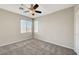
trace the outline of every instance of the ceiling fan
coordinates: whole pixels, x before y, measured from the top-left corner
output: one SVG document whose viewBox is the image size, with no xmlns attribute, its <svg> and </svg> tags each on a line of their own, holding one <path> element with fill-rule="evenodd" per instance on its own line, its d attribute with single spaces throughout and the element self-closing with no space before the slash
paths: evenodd
<svg viewBox="0 0 79 59">
<path fill-rule="evenodd" d="M 34 4 L 36 5 L 32 4 L 31 3 L 30 7 L 29 9 L 26 5 L 22 4 L 21 3 L 21 7 L 18 8 L 21 10 L 23 10 L 24 13 L 30 12 L 28 13 L 31 13 L 34 17 L 35 13 L 42 13 L 42 12 L 37 10 L 37 8 L 40 6 L 38 4 Z M 28 10 L 28 11 L 24 9 L 27 8 Z"/>
</svg>

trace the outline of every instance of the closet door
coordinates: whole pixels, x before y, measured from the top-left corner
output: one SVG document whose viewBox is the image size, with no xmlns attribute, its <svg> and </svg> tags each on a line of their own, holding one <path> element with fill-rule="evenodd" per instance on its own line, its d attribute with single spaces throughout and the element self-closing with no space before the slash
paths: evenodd
<svg viewBox="0 0 79 59">
<path fill-rule="evenodd" d="M 78 55 L 79 55 L 79 6 L 78 4 L 75 8 L 75 12 L 74 25 L 74 45 L 75 43 L 74 48 L 75 50 Z"/>
</svg>

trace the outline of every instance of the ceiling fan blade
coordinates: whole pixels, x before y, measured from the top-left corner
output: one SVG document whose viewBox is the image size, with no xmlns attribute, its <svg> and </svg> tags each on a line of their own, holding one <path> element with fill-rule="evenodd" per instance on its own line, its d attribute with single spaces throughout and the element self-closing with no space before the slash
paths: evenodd
<svg viewBox="0 0 79 59">
<path fill-rule="evenodd" d="M 37 13 L 43 13 L 40 11 L 34 11 Z"/>
<path fill-rule="evenodd" d="M 24 8 L 23 7 L 19 7 L 20 10 L 24 10 Z"/>
<path fill-rule="evenodd" d="M 37 4 L 35 4 L 33 8 L 34 9 L 38 8 L 40 6 Z"/>
<path fill-rule="evenodd" d="M 31 8 L 33 8 L 33 4 L 31 4 Z"/>
<path fill-rule="evenodd" d="M 24 13 L 30 12 L 28 11 L 24 11 Z"/>
</svg>

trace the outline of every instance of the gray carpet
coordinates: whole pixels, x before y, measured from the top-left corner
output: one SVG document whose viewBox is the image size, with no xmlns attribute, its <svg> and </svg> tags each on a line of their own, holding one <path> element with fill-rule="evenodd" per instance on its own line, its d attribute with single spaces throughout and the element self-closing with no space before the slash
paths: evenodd
<svg viewBox="0 0 79 59">
<path fill-rule="evenodd" d="M 71 49 L 70 49 L 63 47 L 53 44 L 46 42 L 36 39 L 29 39 L 27 40 L 26 40 L 12 44 L 0 47 L 0 55 L 76 55 L 76 53 Z"/>
</svg>

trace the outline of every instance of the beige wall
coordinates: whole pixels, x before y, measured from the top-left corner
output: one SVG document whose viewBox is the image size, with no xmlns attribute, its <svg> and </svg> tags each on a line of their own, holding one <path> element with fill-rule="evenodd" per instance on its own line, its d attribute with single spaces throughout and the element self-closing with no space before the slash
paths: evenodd
<svg viewBox="0 0 79 59">
<path fill-rule="evenodd" d="M 39 22 L 38 27 L 39 30 L 38 31 L 40 32 L 36 33 L 35 37 L 41 40 L 42 40 L 52 43 L 62 46 L 73 49 L 74 47 L 74 9 L 73 8 L 70 8 L 66 9 L 59 11 L 56 12 L 42 17 L 37 18 L 34 20 L 38 20 L 38 24 Z"/>
<path fill-rule="evenodd" d="M 27 20 L 32 20 L 30 18 L 22 17 L 21 16 L 7 11 L 0 9 L 0 46 L 1 46 L 13 43 L 23 40 L 31 38 L 32 33 L 31 35 L 31 33 L 21 34 L 20 31 L 20 19 L 23 18 Z"/>
</svg>

